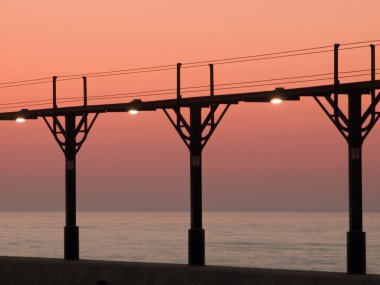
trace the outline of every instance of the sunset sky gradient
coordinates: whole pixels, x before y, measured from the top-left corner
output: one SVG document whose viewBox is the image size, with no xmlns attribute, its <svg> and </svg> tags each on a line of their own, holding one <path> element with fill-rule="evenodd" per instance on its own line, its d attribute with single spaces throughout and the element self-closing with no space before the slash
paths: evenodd
<svg viewBox="0 0 380 285">
<path fill-rule="evenodd" d="M 1 48 L 0 83 L 26 79 L 171 64 L 242 56 L 351 42 L 380 39 L 379 1 L 300 1 L 229 1 L 221 0 L 199 1 L 41 1 L 18 1 L 2 0 L 0 6 Z M 203 186 L 204 208 L 210 210 L 346 210 L 348 206 L 347 144 L 313 99 L 303 99 L 299 102 L 287 102 L 280 105 L 244 103 L 231 107 L 203 152 Z M 181 210 L 189 208 L 189 152 L 161 110 L 131 116 L 127 113 L 101 114 L 77 158 L 77 202 L 79 210 Z M 1 121 L 0 210 L 60 210 L 64 208 L 64 156 L 43 121 L 39 119 L 21 124 Z M 215 66 L 215 84 L 333 72 L 333 54 L 328 54 Z M 165 72 L 89 79 L 89 96 L 170 88 L 175 88 L 175 70 Z M 380 131 L 377 125 L 365 141 L 363 149 L 363 189 L 365 210 L 380 210 L 380 186 L 378 173 L 380 168 Z M 3 103 L 51 98 L 51 84 L 0 89 Z M 370 53 L 368 48 L 340 53 L 341 71 L 370 68 Z M 208 84 L 208 69 L 204 68 L 185 69 L 182 74 L 183 86 Z M 81 96 L 82 87 L 80 80 L 58 83 L 58 97 Z M 243 90 L 272 90 L 277 87 L 289 87 L 331 84 L 331 80 L 298 84 L 265 86 Z M 94 104 L 108 102 L 129 102 L 133 97 L 111 101 L 90 101 Z M 369 80 L 370 76 L 353 79 L 346 79 L 341 82 Z M 48 108 L 49 104 L 27 108 Z M 162 97 L 149 97 L 142 100 L 156 100 Z M 0 109 L 3 113 L 13 109 Z M 174 98 L 174 94 L 162 98 Z"/>
</svg>

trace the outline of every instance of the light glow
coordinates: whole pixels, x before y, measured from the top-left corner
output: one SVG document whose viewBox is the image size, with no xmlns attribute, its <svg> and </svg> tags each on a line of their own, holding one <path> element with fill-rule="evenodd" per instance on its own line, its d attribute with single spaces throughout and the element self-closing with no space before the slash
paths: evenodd
<svg viewBox="0 0 380 285">
<path fill-rule="evenodd" d="M 135 115 L 139 113 L 139 111 L 135 109 L 132 109 L 128 111 L 130 113 L 128 114 Z"/>
<path fill-rule="evenodd" d="M 23 123 L 27 120 L 25 118 L 19 117 L 17 119 L 16 117 L 16 122 L 19 123 Z"/>
<path fill-rule="evenodd" d="M 274 104 L 279 104 L 283 102 L 283 100 L 279 98 L 273 98 L 273 100 L 272 98 L 270 102 Z"/>
</svg>

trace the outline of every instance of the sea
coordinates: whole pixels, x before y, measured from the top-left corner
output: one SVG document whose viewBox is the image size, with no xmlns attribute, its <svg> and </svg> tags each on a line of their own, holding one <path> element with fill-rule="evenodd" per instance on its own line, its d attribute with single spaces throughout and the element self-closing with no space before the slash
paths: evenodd
<svg viewBox="0 0 380 285">
<path fill-rule="evenodd" d="M 348 212 L 265 212 L 243 211 L 205 211 L 203 215 L 204 222 L 203 226 L 206 232 L 206 264 L 230 266 L 346 272 L 346 234 L 348 227 Z M 80 258 L 85 259 L 172 263 L 187 264 L 187 234 L 190 220 L 188 211 L 78 211 L 77 222 L 80 229 Z M 0 256 L 29 256 L 63 258 L 63 240 L 64 212 L 56 211 L 46 212 L 0 212 Z M 380 212 L 365 212 L 364 217 L 364 227 L 367 237 L 367 272 L 380 274 Z"/>
</svg>

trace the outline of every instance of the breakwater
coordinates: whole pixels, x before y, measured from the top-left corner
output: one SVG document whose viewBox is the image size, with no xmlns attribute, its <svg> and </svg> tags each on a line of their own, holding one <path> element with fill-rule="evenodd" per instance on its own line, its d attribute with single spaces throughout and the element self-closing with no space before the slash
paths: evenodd
<svg viewBox="0 0 380 285">
<path fill-rule="evenodd" d="M 380 275 L 351 275 L 343 273 L 287 270 L 244 268 L 235 267 L 205 266 L 199 267 L 173 264 L 120 262 L 90 260 L 66 261 L 61 259 L 14 257 L 0 257 L 0 284 L 15 285 L 125 285 L 201 285 L 228 285 L 233 284 L 252 285 L 323 285 L 380 285 Z"/>
</svg>

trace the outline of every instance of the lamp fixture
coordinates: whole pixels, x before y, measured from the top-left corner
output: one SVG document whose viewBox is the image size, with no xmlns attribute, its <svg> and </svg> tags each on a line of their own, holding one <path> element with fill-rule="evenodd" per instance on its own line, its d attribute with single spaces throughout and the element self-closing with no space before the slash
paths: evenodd
<svg viewBox="0 0 380 285">
<path fill-rule="evenodd" d="M 25 118 L 21 117 L 17 117 L 16 120 L 17 123 L 23 123 L 27 120 Z"/>
<path fill-rule="evenodd" d="M 130 113 L 128 114 L 135 115 L 139 113 L 139 111 L 135 109 L 130 109 L 128 112 Z"/>
<path fill-rule="evenodd" d="M 279 98 L 274 98 L 269 101 L 274 104 L 279 104 L 283 102 L 283 100 Z"/>
</svg>

